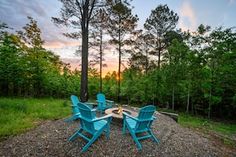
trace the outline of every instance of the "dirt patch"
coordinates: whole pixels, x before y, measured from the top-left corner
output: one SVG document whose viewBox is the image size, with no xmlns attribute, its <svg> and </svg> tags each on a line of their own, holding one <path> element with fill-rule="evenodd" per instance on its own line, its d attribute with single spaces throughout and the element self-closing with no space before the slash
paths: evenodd
<svg viewBox="0 0 236 157">
<path fill-rule="evenodd" d="M 235 148 L 230 150 L 223 147 L 219 147 L 215 141 L 203 135 L 189 129 L 182 127 L 169 117 L 156 113 L 157 119 L 153 124 L 153 128 L 154 134 L 161 140 L 160 144 L 156 144 L 151 140 L 145 140 L 141 142 L 143 147 L 142 151 L 138 151 L 130 135 L 128 134 L 122 136 L 122 126 L 112 123 L 111 128 L 111 132 L 109 141 L 103 134 L 85 153 L 80 153 L 81 149 L 85 145 L 85 141 L 78 137 L 74 142 L 70 142 L 67 140 L 77 129 L 79 121 L 67 123 L 62 120 L 50 121 L 43 123 L 38 127 L 23 134 L 13 137 L 11 137 L 0 143 L 0 156 L 66 156 L 130 156 L 156 156 L 171 157 L 177 156 L 182 157 L 199 156 L 203 157 L 216 156 L 223 157 L 221 156 L 236 157 L 236 152 Z"/>
</svg>

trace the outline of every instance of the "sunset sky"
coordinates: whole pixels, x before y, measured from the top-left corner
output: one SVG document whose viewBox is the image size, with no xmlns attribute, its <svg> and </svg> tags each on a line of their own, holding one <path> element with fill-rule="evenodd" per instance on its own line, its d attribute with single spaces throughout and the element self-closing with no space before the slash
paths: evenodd
<svg viewBox="0 0 236 157">
<path fill-rule="evenodd" d="M 70 28 L 59 28 L 54 25 L 51 20 L 51 17 L 58 17 L 61 6 L 61 2 L 54 0 L 0 0 L 0 21 L 8 24 L 8 25 L 16 30 L 20 30 L 28 21 L 26 16 L 31 16 L 37 21 L 40 28 L 42 32 L 42 37 L 45 42 L 44 47 L 53 51 L 60 56 L 63 61 L 70 62 L 73 67 L 76 67 L 78 65 L 80 56 L 75 55 L 75 50 L 78 48 L 79 42 L 75 40 L 68 39 L 62 35 L 63 32 L 67 32 Z M 133 0 L 132 5 L 134 6 L 133 13 L 138 15 L 139 19 L 138 28 L 143 28 L 143 25 L 146 19 L 150 14 L 152 9 L 154 9 L 160 4 L 167 4 L 171 10 L 173 10 L 179 15 L 180 19 L 179 18 L 178 28 L 182 28 L 182 30 L 188 30 L 192 31 L 196 30 L 197 26 L 201 24 L 205 24 L 209 25 L 214 28 L 220 26 L 231 27 L 236 26 L 236 0 Z M 105 53 L 105 57 L 108 67 L 104 69 L 104 73 L 110 71 L 117 70 L 118 64 L 118 55 L 115 51 L 107 50 Z"/>
</svg>

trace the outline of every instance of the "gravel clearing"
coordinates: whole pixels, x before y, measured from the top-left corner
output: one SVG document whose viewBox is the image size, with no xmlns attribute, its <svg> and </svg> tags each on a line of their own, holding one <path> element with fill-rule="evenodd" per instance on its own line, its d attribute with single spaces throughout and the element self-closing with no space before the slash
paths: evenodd
<svg viewBox="0 0 236 157">
<path fill-rule="evenodd" d="M 153 133 L 160 139 L 161 143 L 157 144 L 150 140 L 145 140 L 141 142 L 143 147 L 142 151 L 138 151 L 131 137 L 128 133 L 126 135 L 122 135 L 122 125 L 112 122 L 111 129 L 110 140 L 106 139 L 105 135 L 100 136 L 96 142 L 84 153 L 80 153 L 81 149 L 85 144 L 84 139 L 78 138 L 72 142 L 68 142 L 67 140 L 77 129 L 79 121 L 68 123 L 64 122 L 63 119 L 54 121 L 46 121 L 36 128 L 23 134 L 14 137 L 10 137 L 6 140 L 0 143 L 0 157 L 7 156 L 26 156 L 24 157 L 33 156 L 55 156 L 59 157 L 74 156 L 85 156 L 83 157 L 98 156 L 125 156 L 130 157 L 135 156 L 142 157 L 146 156 L 177 157 L 175 156 L 184 157 L 191 157 L 195 156 L 204 157 L 216 156 L 223 157 L 235 157 L 236 153 L 235 149 L 231 150 L 226 149 L 217 145 L 211 140 L 198 133 L 187 128 L 182 127 L 169 117 L 158 113 L 155 113 L 158 118 L 153 124 Z"/>
</svg>

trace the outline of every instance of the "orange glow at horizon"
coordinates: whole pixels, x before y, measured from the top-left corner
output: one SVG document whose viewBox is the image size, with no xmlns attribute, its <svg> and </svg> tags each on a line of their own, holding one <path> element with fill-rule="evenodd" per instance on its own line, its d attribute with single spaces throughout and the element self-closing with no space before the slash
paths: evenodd
<svg viewBox="0 0 236 157">
<path fill-rule="evenodd" d="M 59 49 L 65 47 L 70 47 L 79 46 L 80 44 L 80 42 L 76 41 L 60 42 L 62 41 L 53 41 L 49 42 L 46 42 L 43 46 L 44 48 L 49 49 Z"/>
<path fill-rule="evenodd" d="M 60 56 L 61 61 L 62 61 L 65 63 L 70 64 L 70 70 L 76 70 L 74 69 L 80 70 L 81 58 L 81 57 L 75 54 L 75 52 L 78 48 L 79 44 L 80 45 L 78 41 L 71 41 L 69 40 L 65 42 L 58 41 L 54 41 L 48 42 L 44 44 L 44 48 L 48 49 L 54 52 L 55 52 L 56 55 Z M 118 72 L 118 54 L 116 51 L 114 46 L 109 46 L 104 51 L 105 57 L 104 55 L 105 61 L 102 63 L 108 65 L 104 67 L 102 69 L 102 77 L 105 77 L 108 72 L 112 73 L 114 71 Z M 125 68 L 127 64 L 127 56 L 123 56 L 122 59 L 121 71 L 123 71 Z M 99 72 L 99 65 L 97 65 L 93 68 L 97 69 L 98 74 Z M 93 49 L 89 50 L 92 51 L 93 51 Z"/>
<path fill-rule="evenodd" d="M 108 66 L 104 67 L 103 66 L 102 73 L 102 77 L 104 78 L 108 72 L 113 73 L 111 72 L 116 71 L 117 73 L 118 69 L 118 59 L 116 60 L 111 59 L 108 61 L 104 61 L 104 63 Z M 75 60 L 77 59 L 62 59 L 62 61 L 66 63 L 70 63 L 71 68 L 69 69 L 73 70 L 77 69 L 80 70 L 80 67 L 78 61 Z M 99 67 L 98 66 L 94 67 L 98 70 L 99 73 Z M 124 68 L 121 69 L 124 70 Z"/>
</svg>

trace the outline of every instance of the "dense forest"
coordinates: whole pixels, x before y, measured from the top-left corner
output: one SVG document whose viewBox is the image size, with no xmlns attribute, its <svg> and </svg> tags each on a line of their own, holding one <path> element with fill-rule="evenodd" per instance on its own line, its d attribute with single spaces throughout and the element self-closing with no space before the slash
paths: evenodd
<svg viewBox="0 0 236 157">
<path fill-rule="evenodd" d="M 82 74 L 80 70 L 70 70 L 70 65 L 63 63 L 58 56 L 43 47 L 44 41 L 41 37 L 41 31 L 36 22 L 32 17 L 28 17 L 29 21 L 22 29 L 16 31 L 2 21 L 0 24 L 0 96 L 9 97 L 47 97 L 68 98 L 72 94 L 81 95 L 81 88 L 88 88 L 88 97 L 94 100 L 97 93 L 101 92 L 105 93 L 107 97 L 121 103 L 134 104 L 141 106 L 147 104 L 154 104 L 158 106 L 194 114 L 200 114 L 208 117 L 231 118 L 235 119 L 236 111 L 236 35 L 235 28 L 223 28 L 225 27 L 212 28 L 206 25 L 200 25 L 196 31 L 192 32 L 188 31 L 186 32 L 176 28 L 179 17 L 166 5 L 160 5 L 155 8 L 147 19 L 142 30 L 137 30 L 136 27 L 138 19 L 137 15 L 132 15 L 132 6 L 127 2 L 111 3 L 106 6 L 99 6 L 94 10 L 96 18 L 91 18 L 88 34 L 87 49 L 95 51 L 97 46 L 97 57 L 90 60 L 100 64 L 99 69 L 95 69 L 94 64 L 88 64 L 88 87 L 82 87 L 81 82 Z M 117 59 L 119 66 L 118 72 L 109 72 L 102 78 L 102 74 L 103 60 L 107 58 L 104 53 L 104 50 L 108 44 L 114 47 L 119 55 Z M 68 18 L 74 18 L 68 14 L 76 10 L 70 9 L 69 1 L 62 1 L 64 4 L 61 18 L 51 18 L 56 25 L 65 24 L 61 19 L 63 19 L 68 22 Z M 122 59 L 123 56 L 130 56 L 125 70 L 121 71 Z M 65 36 L 76 39 L 81 40 L 81 33 L 73 33 L 69 34 L 65 32 Z M 74 20 L 70 20 L 71 25 L 78 25 Z"/>
</svg>

